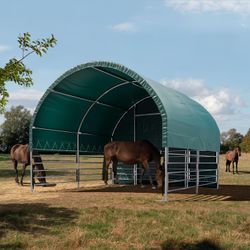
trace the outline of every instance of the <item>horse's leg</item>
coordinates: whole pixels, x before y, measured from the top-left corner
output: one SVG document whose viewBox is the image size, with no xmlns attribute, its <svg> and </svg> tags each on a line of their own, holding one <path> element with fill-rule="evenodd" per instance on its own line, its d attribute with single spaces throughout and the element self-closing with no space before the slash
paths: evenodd
<svg viewBox="0 0 250 250">
<path fill-rule="evenodd" d="M 35 177 L 34 171 L 32 174 L 32 185 L 33 187 L 35 183 L 36 185 L 35 180 L 34 175 Z M 32 164 L 32 169 L 35 170 L 37 169 L 35 168 L 37 168 L 35 164 Z"/>
<path fill-rule="evenodd" d="M 25 171 L 28 164 L 23 164 L 22 172 L 21 179 L 21 184 L 23 187 L 23 179 L 25 175 Z"/>
<path fill-rule="evenodd" d="M 234 161 L 232 161 L 232 164 L 233 174 L 235 174 L 234 169 Z"/>
<path fill-rule="evenodd" d="M 14 168 L 16 175 L 15 181 L 18 185 L 19 182 L 18 175 L 18 168 L 17 170 L 18 162 L 16 160 L 12 160 Z"/>
<path fill-rule="evenodd" d="M 230 169 L 231 161 L 228 160 L 228 172 L 230 172 Z"/>
<path fill-rule="evenodd" d="M 238 161 L 234 162 L 236 163 L 236 172 L 238 175 Z"/>
<path fill-rule="evenodd" d="M 230 161 L 228 160 L 226 160 L 226 172 L 230 171 Z"/>
<path fill-rule="evenodd" d="M 148 162 L 146 161 L 144 162 L 143 163 L 144 167 L 148 174 L 150 183 L 152 187 L 152 189 L 155 189 L 156 188 L 153 183 L 152 178 L 150 171 Z"/>
<path fill-rule="evenodd" d="M 118 161 L 115 157 L 115 159 L 113 159 L 112 163 L 113 161 L 113 165 L 112 168 L 113 170 L 114 178 L 116 181 L 117 175 L 117 169 Z"/>
<path fill-rule="evenodd" d="M 142 183 L 142 180 L 144 175 L 145 169 L 144 165 L 142 165 L 141 173 L 140 178 L 140 184 L 142 189 L 144 186 Z"/>
<path fill-rule="evenodd" d="M 108 169 L 111 162 L 111 159 L 110 158 L 106 159 L 104 156 L 103 167 L 103 171 L 102 173 L 104 182 L 107 186 L 108 182 Z"/>
</svg>

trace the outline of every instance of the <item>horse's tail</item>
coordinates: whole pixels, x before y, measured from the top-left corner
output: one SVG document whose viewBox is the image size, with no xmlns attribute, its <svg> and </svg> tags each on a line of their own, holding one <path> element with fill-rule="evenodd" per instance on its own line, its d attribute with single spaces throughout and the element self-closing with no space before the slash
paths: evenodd
<svg viewBox="0 0 250 250">
<path fill-rule="evenodd" d="M 15 160 L 15 153 L 16 149 L 21 145 L 19 144 L 15 144 L 15 145 L 11 147 L 10 154 L 11 159 L 14 160 Z"/>
</svg>

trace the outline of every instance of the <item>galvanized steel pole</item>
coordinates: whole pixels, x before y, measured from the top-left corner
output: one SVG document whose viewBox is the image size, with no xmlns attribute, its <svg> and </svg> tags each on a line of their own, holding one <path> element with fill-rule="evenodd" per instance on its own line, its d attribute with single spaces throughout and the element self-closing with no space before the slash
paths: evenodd
<svg viewBox="0 0 250 250">
<path fill-rule="evenodd" d="M 133 138 L 135 143 L 136 139 L 136 104 L 134 105 L 133 120 L 134 138 Z M 137 184 L 137 164 L 134 164 L 134 168 L 133 173 L 134 171 L 134 177 L 133 175 L 134 179 L 134 186 L 138 185 Z"/>
<path fill-rule="evenodd" d="M 216 152 L 216 158 L 217 170 L 216 179 L 217 185 L 217 189 L 219 189 L 219 169 L 220 171 L 219 162 L 219 152 Z"/>
<path fill-rule="evenodd" d="M 34 186 L 33 175 L 33 171 L 32 156 L 32 150 L 30 150 L 30 183 L 31 187 L 30 185 L 31 191 L 32 192 L 34 192 Z"/>
<path fill-rule="evenodd" d="M 80 185 L 80 133 L 78 130 L 77 135 L 77 149 L 76 164 L 77 165 L 76 172 L 76 176 L 77 186 L 79 189 Z"/>
<path fill-rule="evenodd" d="M 165 147 L 164 157 L 165 159 L 165 167 L 164 165 L 165 169 L 164 183 L 164 194 L 163 201 L 166 201 L 167 203 L 168 199 L 168 183 L 169 185 L 168 181 L 169 177 L 168 179 L 168 164 L 169 158 L 168 160 L 169 152 L 168 147 Z"/>
<path fill-rule="evenodd" d="M 200 158 L 199 160 L 200 156 L 200 153 L 197 149 L 196 154 L 196 194 L 198 194 L 199 184 L 199 168 Z"/>
</svg>

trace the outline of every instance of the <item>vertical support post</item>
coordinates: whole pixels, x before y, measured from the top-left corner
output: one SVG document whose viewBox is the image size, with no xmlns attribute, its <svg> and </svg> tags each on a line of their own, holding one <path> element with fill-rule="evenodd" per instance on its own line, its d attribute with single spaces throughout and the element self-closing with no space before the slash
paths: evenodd
<svg viewBox="0 0 250 250">
<path fill-rule="evenodd" d="M 134 164 L 133 172 L 134 180 L 134 186 L 138 185 L 137 184 L 137 166 L 138 165 Z"/>
<path fill-rule="evenodd" d="M 219 189 L 219 169 L 220 171 L 219 162 L 219 152 L 216 152 L 216 162 L 217 168 L 216 175 L 217 189 Z"/>
<path fill-rule="evenodd" d="M 82 132 L 78 132 L 77 135 L 77 147 L 76 162 L 76 174 L 77 188 L 80 188 L 80 133 Z"/>
<path fill-rule="evenodd" d="M 200 153 L 197 149 L 196 154 L 196 194 L 198 194 L 199 184 L 199 169 L 200 157 Z"/>
<path fill-rule="evenodd" d="M 191 178 L 191 171 L 189 166 L 191 165 L 189 165 L 191 162 L 191 154 L 190 150 L 187 150 L 187 168 L 188 172 L 187 181 L 188 186 L 189 186 L 189 182 Z"/>
<path fill-rule="evenodd" d="M 134 105 L 133 119 L 134 135 L 134 143 L 136 140 L 136 105 Z M 134 182 L 134 186 L 138 185 L 137 184 L 137 164 L 134 164 L 133 174 Z"/>
<path fill-rule="evenodd" d="M 113 167 L 113 161 L 111 164 L 110 172 L 111 171 L 110 173 L 110 177 L 112 181 L 112 184 L 115 184 L 114 174 Z"/>
<path fill-rule="evenodd" d="M 188 174 L 187 159 L 187 150 L 185 150 L 185 169 L 184 176 L 185 182 L 184 180 L 185 184 L 185 188 L 189 187 L 188 186 Z"/>
<path fill-rule="evenodd" d="M 110 168 L 110 172 L 111 170 L 110 174 L 110 178 L 112 182 L 110 183 L 115 184 L 114 174 L 113 167 L 113 163 L 112 161 Z M 113 136 L 111 136 L 111 143 L 113 140 Z"/>
<path fill-rule="evenodd" d="M 33 175 L 34 177 L 33 170 L 33 159 L 32 155 L 33 153 L 31 148 L 30 150 L 30 184 L 31 192 L 34 192 L 34 180 Z"/>
<path fill-rule="evenodd" d="M 164 183 L 165 181 L 164 190 L 164 194 L 163 201 L 166 201 L 167 203 L 168 199 L 168 185 L 169 187 L 168 178 L 169 180 L 168 176 L 169 178 L 168 173 L 168 164 L 169 158 L 168 160 L 169 155 L 169 151 L 168 147 L 165 147 L 164 157 L 165 159 L 164 164 L 165 162 L 165 170 Z"/>
</svg>

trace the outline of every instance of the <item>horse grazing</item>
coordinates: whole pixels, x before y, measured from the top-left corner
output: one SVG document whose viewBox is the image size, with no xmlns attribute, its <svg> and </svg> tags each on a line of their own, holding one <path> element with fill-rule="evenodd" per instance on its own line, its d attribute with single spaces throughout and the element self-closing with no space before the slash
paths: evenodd
<svg viewBox="0 0 250 250">
<path fill-rule="evenodd" d="M 233 174 L 235 173 L 234 170 L 234 164 L 235 162 L 236 169 L 236 173 L 238 173 L 238 164 L 239 158 L 241 155 L 241 149 L 238 145 L 234 150 L 226 152 L 226 172 L 229 171 L 230 173 L 230 165 L 232 162 L 233 170 Z"/>
<path fill-rule="evenodd" d="M 160 160 L 160 152 L 153 144 L 146 140 L 141 141 L 134 141 L 136 142 L 128 141 L 117 141 L 111 142 L 105 145 L 104 148 L 103 174 L 103 179 L 106 185 L 107 184 L 108 178 L 108 169 L 112 160 L 113 164 L 113 169 L 115 179 L 117 174 L 117 167 L 118 161 L 128 164 L 142 164 L 143 168 L 142 169 L 142 173 L 140 179 L 140 183 L 142 186 L 142 178 L 146 169 L 149 174 L 149 179 L 153 189 L 155 188 L 153 184 L 152 178 L 149 171 L 149 162 L 153 161 L 156 165 L 156 179 L 158 187 L 161 187 L 163 183 L 163 173 L 161 169 Z"/>
<path fill-rule="evenodd" d="M 24 144 L 16 144 L 11 148 L 11 152 L 10 153 L 14 168 L 16 173 L 16 177 L 15 179 L 16 183 L 19 183 L 17 166 L 18 168 L 18 163 L 22 163 L 22 171 L 21 180 L 20 182 L 22 186 L 23 184 L 23 178 L 25 174 L 25 170 L 28 165 L 30 165 L 30 153 L 28 144 L 22 145 Z M 44 165 L 43 167 L 41 156 L 38 154 L 34 154 L 33 157 L 34 164 L 32 164 L 33 168 L 37 170 L 42 170 L 37 173 L 37 177 L 40 183 L 46 183 L 46 177 L 45 179 L 46 174 L 44 170 Z M 34 178 L 33 181 L 34 183 Z"/>
</svg>

